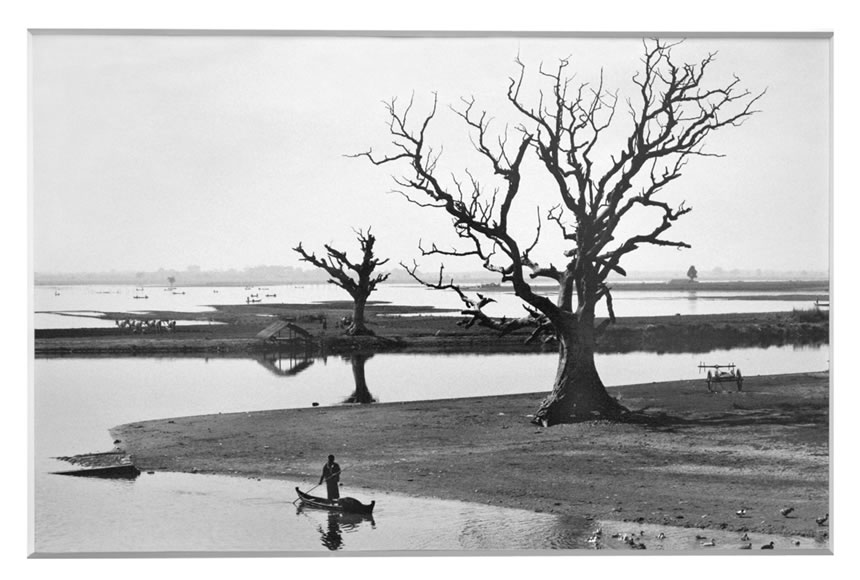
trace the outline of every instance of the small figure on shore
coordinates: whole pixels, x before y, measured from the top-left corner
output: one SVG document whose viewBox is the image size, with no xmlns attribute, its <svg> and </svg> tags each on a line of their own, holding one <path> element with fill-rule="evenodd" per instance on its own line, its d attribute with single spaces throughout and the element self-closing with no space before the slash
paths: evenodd
<svg viewBox="0 0 860 580">
<path fill-rule="evenodd" d="M 787 517 L 794 511 L 794 507 L 787 507 L 782 509 L 781 508 L 780 512 L 782 516 Z"/>
<path fill-rule="evenodd" d="M 830 513 L 826 514 L 822 517 L 816 518 L 816 523 L 820 526 L 824 526 L 827 522 L 829 518 L 829 514 Z"/>
<path fill-rule="evenodd" d="M 334 455 L 329 455 L 327 463 L 323 467 L 322 473 L 319 484 L 326 482 L 327 494 L 329 500 L 334 500 L 339 498 L 339 483 L 340 467 L 335 461 Z"/>
</svg>

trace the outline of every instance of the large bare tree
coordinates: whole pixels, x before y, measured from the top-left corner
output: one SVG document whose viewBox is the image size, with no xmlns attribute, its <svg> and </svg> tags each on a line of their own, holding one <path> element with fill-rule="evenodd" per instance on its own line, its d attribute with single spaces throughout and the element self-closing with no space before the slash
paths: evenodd
<svg viewBox="0 0 860 580">
<path fill-rule="evenodd" d="M 615 318 L 607 277 L 613 272 L 626 276 L 621 259 L 642 246 L 691 247 L 686 242 L 663 237 L 667 230 L 691 209 L 683 203 L 673 206 L 659 196 L 664 189 L 680 177 L 687 162 L 694 156 L 720 156 L 702 149 L 706 138 L 714 131 L 740 124 L 756 112 L 753 105 L 763 96 L 742 88 L 737 77 L 716 86 L 705 85 L 705 74 L 716 57 L 713 53 L 694 63 L 676 63 L 672 54 L 678 43 L 643 41 L 642 69 L 632 76 L 635 95 L 623 100 L 603 87 L 603 74 L 595 85 L 573 83 L 567 72 L 569 59 L 563 59 L 549 71 L 540 66 L 537 77 L 541 88 L 531 100 L 525 96 L 526 66 L 517 58 L 519 74 L 510 79 L 506 97 L 519 121 L 512 137 L 507 129 L 492 131 L 489 113 L 476 109 L 475 98 L 461 99 L 462 105 L 451 109 L 463 120 L 474 145 L 500 184 L 492 190 L 480 182 L 475 169 L 465 169 L 465 177 L 448 176 L 438 169 L 441 150 L 430 145 L 427 132 L 438 111 L 436 95 L 430 112 L 414 122 L 411 116 L 413 101 L 402 107 L 393 99 L 386 104 L 393 152 L 379 156 L 371 150 L 357 155 L 377 165 L 397 164 L 397 190 L 413 204 L 440 209 L 453 218 L 454 231 L 468 246 L 447 250 L 434 245 L 420 248 L 423 255 L 473 256 L 511 285 L 516 295 L 526 303 L 529 315 L 517 320 L 497 320 L 483 314 L 485 299 L 471 300 L 452 282 L 445 284 L 441 274 L 432 287 L 456 289 L 463 297 L 472 321 L 505 332 L 528 325 L 553 333 L 558 338 L 559 362 L 553 388 L 535 414 L 535 421 L 546 425 L 598 417 L 619 418 L 626 410 L 607 393 L 594 364 L 596 339 Z M 533 159 L 549 177 L 557 202 L 544 214 L 539 213 L 535 237 L 517 238 L 510 224 L 516 202 L 546 186 L 523 182 L 526 159 Z M 540 237 L 542 217 L 566 243 L 561 265 L 539 264 L 533 256 Z M 620 225 L 635 226 L 627 217 L 638 212 L 653 220 L 645 228 L 616 240 Z M 537 277 L 558 283 L 556 301 L 540 295 L 531 285 Z M 629 113 L 621 142 L 615 142 L 613 155 L 605 141 L 617 135 L 622 109 Z M 595 308 L 605 299 L 609 318 L 596 324 Z M 416 276 L 416 265 L 406 269 Z"/>
<path fill-rule="evenodd" d="M 306 261 L 327 272 L 331 278 L 327 281 L 344 289 L 350 294 L 354 303 L 352 321 L 347 330 L 348 335 L 371 335 L 375 334 L 365 324 L 365 310 L 367 299 L 380 283 L 386 280 L 390 273 L 381 273 L 374 275 L 374 269 L 387 263 L 389 259 L 379 260 L 374 254 L 374 246 L 376 239 L 368 228 L 366 233 L 360 230 L 356 232 L 362 253 L 361 262 L 352 262 L 345 253 L 329 245 L 324 245 L 327 256 L 320 258 L 304 249 L 301 243 L 293 250 L 301 255 L 301 261 Z"/>
</svg>

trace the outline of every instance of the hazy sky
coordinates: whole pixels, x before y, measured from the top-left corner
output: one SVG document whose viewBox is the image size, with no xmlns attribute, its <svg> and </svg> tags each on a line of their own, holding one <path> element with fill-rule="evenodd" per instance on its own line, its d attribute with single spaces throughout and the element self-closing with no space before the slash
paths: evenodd
<svg viewBox="0 0 860 580">
<path fill-rule="evenodd" d="M 634 97 L 631 75 L 641 68 L 642 43 L 637 39 L 516 38 L 424 39 L 174 36 L 88 36 L 39 34 L 32 41 L 33 197 L 33 267 L 38 272 L 181 269 L 193 264 L 209 270 L 260 265 L 299 265 L 291 248 L 302 240 L 309 249 L 331 242 L 348 250 L 355 248 L 352 227 L 374 227 L 379 253 L 395 262 L 416 256 L 418 239 L 454 242 L 448 217 L 440 211 L 421 210 L 391 192 L 393 166 L 381 168 L 343 155 L 367 150 L 390 151 L 383 100 L 396 96 L 403 102 L 415 93 L 415 115 L 426 112 L 434 89 L 445 106 L 472 94 L 499 126 L 519 120 L 504 96 L 517 53 L 528 66 L 525 94 L 538 94 L 537 64 L 569 56 L 576 81 L 597 81 L 602 66 L 606 87 Z M 656 248 L 633 253 L 622 263 L 632 270 L 709 269 L 826 270 L 829 244 L 830 64 L 829 41 L 810 39 L 697 39 L 690 39 L 676 51 L 676 59 L 699 60 L 711 51 L 720 51 L 709 79 L 722 85 L 736 73 L 752 91 L 768 90 L 759 107 L 762 112 L 743 125 L 713 134 L 706 146 L 725 158 L 695 158 L 663 197 L 674 205 L 683 200 L 694 209 L 665 236 L 690 242 L 691 250 Z M 442 107 L 429 135 L 431 143 L 445 146 L 442 167 L 459 175 L 468 166 L 493 186 L 486 164 L 468 152 L 468 132 L 446 107 Z M 520 232 L 534 227 L 536 203 L 545 209 L 553 202 L 551 185 L 531 158 L 516 207 Z M 549 232 L 538 256 L 558 263 L 562 246 Z M 450 269 L 478 269 L 477 262 L 448 260 Z M 621 105 L 616 119 L 620 135 L 630 121 Z M 634 224 L 649 230 L 653 222 L 647 214 Z M 423 259 L 423 268 L 435 268 L 439 260 Z M 606 153 L 624 146 L 619 140 Z"/>
</svg>

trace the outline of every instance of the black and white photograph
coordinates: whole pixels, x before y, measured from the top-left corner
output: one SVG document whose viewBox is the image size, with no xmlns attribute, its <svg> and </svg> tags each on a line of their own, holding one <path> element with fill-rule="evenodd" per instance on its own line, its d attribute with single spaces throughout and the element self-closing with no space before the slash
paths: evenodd
<svg viewBox="0 0 860 580">
<path fill-rule="evenodd" d="M 324 31 L 266 30 L 118 30 L 42 28 L 29 30 L 30 320 L 30 555 L 36 558 L 244 555 L 298 556 L 549 555 L 583 556 L 832 554 L 832 341 L 833 37 L 832 33 Z"/>
</svg>

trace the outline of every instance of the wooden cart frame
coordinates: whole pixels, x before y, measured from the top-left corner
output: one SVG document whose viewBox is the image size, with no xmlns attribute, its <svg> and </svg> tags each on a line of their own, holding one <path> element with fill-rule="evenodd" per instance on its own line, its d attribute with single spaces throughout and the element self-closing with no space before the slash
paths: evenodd
<svg viewBox="0 0 860 580">
<path fill-rule="evenodd" d="M 700 370 L 708 369 L 706 379 L 707 387 L 710 392 L 715 392 L 714 385 L 718 383 L 735 383 L 738 392 L 742 391 L 743 381 L 743 376 L 739 368 L 733 363 L 725 365 L 708 365 L 701 363 L 697 366 Z"/>
</svg>

